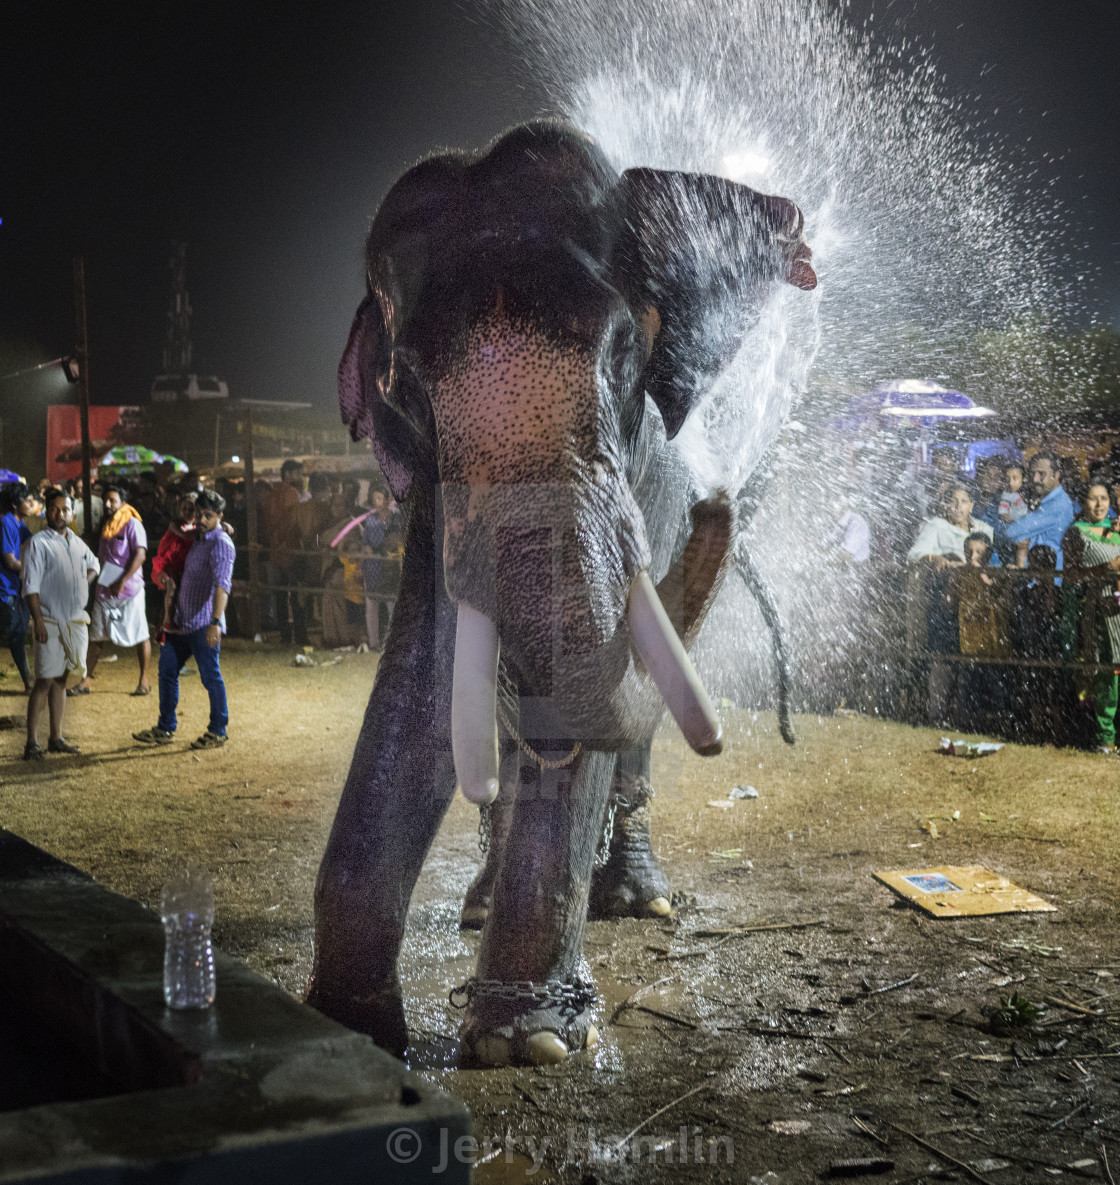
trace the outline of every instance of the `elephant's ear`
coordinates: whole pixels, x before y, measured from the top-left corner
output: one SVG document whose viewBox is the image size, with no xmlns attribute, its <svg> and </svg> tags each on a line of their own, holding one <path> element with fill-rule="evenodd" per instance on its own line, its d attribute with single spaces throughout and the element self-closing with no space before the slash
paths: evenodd
<svg viewBox="0 0 1120 1185">
<path fill-rule="evenodd" d="M 406 495 L 423 449 L 424 400 L 416 398 L 416 379 L 399 358 L 400 338 L 433 268 L 438 266 L 435 249 L 440 242 L 454 241 L 458 212 L 462 157 L 448 153 L 421 163 L 406 173 L 387 194 L 372 225 L 366 244 L 367 295 L 356 313 L 338 371 L 339 410 L 354 439 L 368 438 L 396 500 Z"/>
<path fill-rule="evenodd" d="M 352 324 L 347 344 L 338 368 L 338 388 L 341 414 L 354 440 L 371 438 L 375 456 L 395 498 L 402 502 L 409 489 L 414 468 L 413 446 L 408 437 L 407 425 L 383 400 L 383 393 L 391 388 L 393 380 L 393 359 L 382 311 L 372 293 L 360 305 Z"/>
<path fill-rule="evenodd" d="M 800 209 L 788 199 L 763 195 L 746 186 L 710 175 L 637 168 L 624 171 L 620 183 L 625 225 L 612 266 L 612 279 L 639 313 L 649 305 L 656 309 L 661 324 L 642 377 L 646 389 L 661 411 L 669 439 L 676 435 L 688 414 L 739 349 L 746 330 L 755 319 L 776 279 L 807 290 L 816 286 Z"/>
</svg>

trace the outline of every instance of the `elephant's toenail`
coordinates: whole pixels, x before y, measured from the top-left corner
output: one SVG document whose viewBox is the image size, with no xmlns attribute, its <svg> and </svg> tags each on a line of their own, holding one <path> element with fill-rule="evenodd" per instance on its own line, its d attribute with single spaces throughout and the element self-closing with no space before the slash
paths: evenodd
<svg viewBox="0 0 1120 1185">
<path fill-rule="evenodd" d="M 481 1064 L 494 1067 L 505 1066 L 510 1063 L 509 1042 L 501 1037 L 492 1035 L 479 1037 L 475 1042 L 474 1047 L 475 1057 Z"/>
<path fill-rule="evenodd" d="M 569 1049 L 565 1042 L 555 1033 L 544 1031 L 531 1034 L 526 1041 L 526 1050 L 529 1061 L 538 1065 L 556 1064 L 565 1060 L 569 1053 Z"/>
<path fill-rule="evenodd" d="M 482 930 L 488 915 L 488 908 L 484 906 L 464 906 L 461 913 L 460 924 L 460 929 Z"/>
<path fill-rule="evenodd" d="M 660 917 L 668 916 L 671 912 L 671 905 L 669 900 L 662 895 L 653 899 L 646 904 L 645 909 L 647 916 Z"/>
</svg>

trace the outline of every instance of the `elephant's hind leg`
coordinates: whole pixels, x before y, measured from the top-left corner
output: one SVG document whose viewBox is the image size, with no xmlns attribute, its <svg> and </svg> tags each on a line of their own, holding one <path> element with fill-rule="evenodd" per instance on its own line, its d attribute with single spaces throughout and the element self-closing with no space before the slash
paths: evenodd
<svg viewBox="0 0 1120 1185">
<path fill-rule="evenodd" d="M 653 852 L 650 837 L 652 788 L 650 782 L 651 741 L 637 750 L 619 755 L 612 783 L 609 810 L 614 808 L 613 827 L 607 861 L 593 876 L 589 907 L 589 915 L 595 919 L 626 917 L 665 917 L 671 912 L 671 894 L 668 880 Z"/>
<path fill-rule="evenodd" d="M 500 791 L 498 797 L 488 808 L 488 843 L 484 865 L 466 892 L 460 916 L 460 929 L 482 930 L 489 912 L 493 893 L 512 820 L 516 788 L 519 751 L 516 742 L 503 735 L 501 747 L 500 776 Z"/>
</svg>

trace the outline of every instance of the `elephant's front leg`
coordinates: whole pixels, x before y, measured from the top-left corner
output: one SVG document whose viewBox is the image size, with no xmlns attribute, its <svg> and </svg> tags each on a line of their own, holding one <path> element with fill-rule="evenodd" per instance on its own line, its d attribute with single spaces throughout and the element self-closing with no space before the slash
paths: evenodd
<svg viewBox="0 0 1120 1185">
<path fill-rule="evenodd" d="M 423 861 L 454 792 L 455 780 L 449 733 L 451 660 L 454 644 L 455 613 L 443 594 L 433 544 L 433 503 L 420 490 L 410 499 L 405 558 L 398 604 L 317 881 L 315 895 L 315 959 L 307 1002 L 340 1023 L 369 1035 L 384 1048 L 399 1055 L 405 1051 L 407 1036 L 397 965 L 410 897 Z"/>
<path fill-rule="evenodd" d="M 589 1012 L 590 992 L 579 973 L 591 875 L 615 759 L 613 754 L 585 751 L 569 768 L 553 770 L 523 765 L 511 827 L 483 935 L 477 975 L 468 987 L 468 1002 L 461 1033 L 464 1059 L 483 1065 L 556 1061 L 598 1039 Z"/>
<path fill-rule="evenodd" d="M 650 831 L 653 790 L 650 780 L 651 740 L 635 750 L 619 754 L 612 782 L 609 810 L 613 812 L 613 824 L 607 862 L 594 872 L 589 910 L 591 918 L 640 917 L 665 917 L 671 912 L 671 893 L 668 880 L 652 850 Z"/>
</svg>

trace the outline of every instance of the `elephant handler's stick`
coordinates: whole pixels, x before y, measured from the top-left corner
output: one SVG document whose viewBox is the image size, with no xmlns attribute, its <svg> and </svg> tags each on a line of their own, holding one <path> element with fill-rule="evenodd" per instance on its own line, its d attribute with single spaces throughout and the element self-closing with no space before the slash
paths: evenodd
<svg viewBox="0 0 1120 1185">
<path fill-rule="evenodd" d="M 638 998 L 645 993 L 677 979 L 679 975 L 670 975 L 661 978 L 649 984 L 640 986 L 617 1006 L 612 1013 L 607 1025 L 613 1025 L 619 1018 L 624 1011 L 634 1005 Z"/>
<path fill-rule="evenodd" d="M 614 1149 L 615 1153 L 619 1152 L 629 1141 L 636 1134 L 649 1123 L 681 1102 L 691 1096 L 713 1085 L 711 1081 L 702 1083 L 673 1100 L 649 1116 L 629 1132 L 616 1144 Z"/>
<path fill-rule="evenodd" d="M 969 1165 L 938 1148 L 914 1133 L 892 1122 L 891 1126 L 940 1158 L 953 1164 L 959 1168 L 982 1185 L 990 1185 L 987 1179 L 981 1175 Z"/>
</svg>

